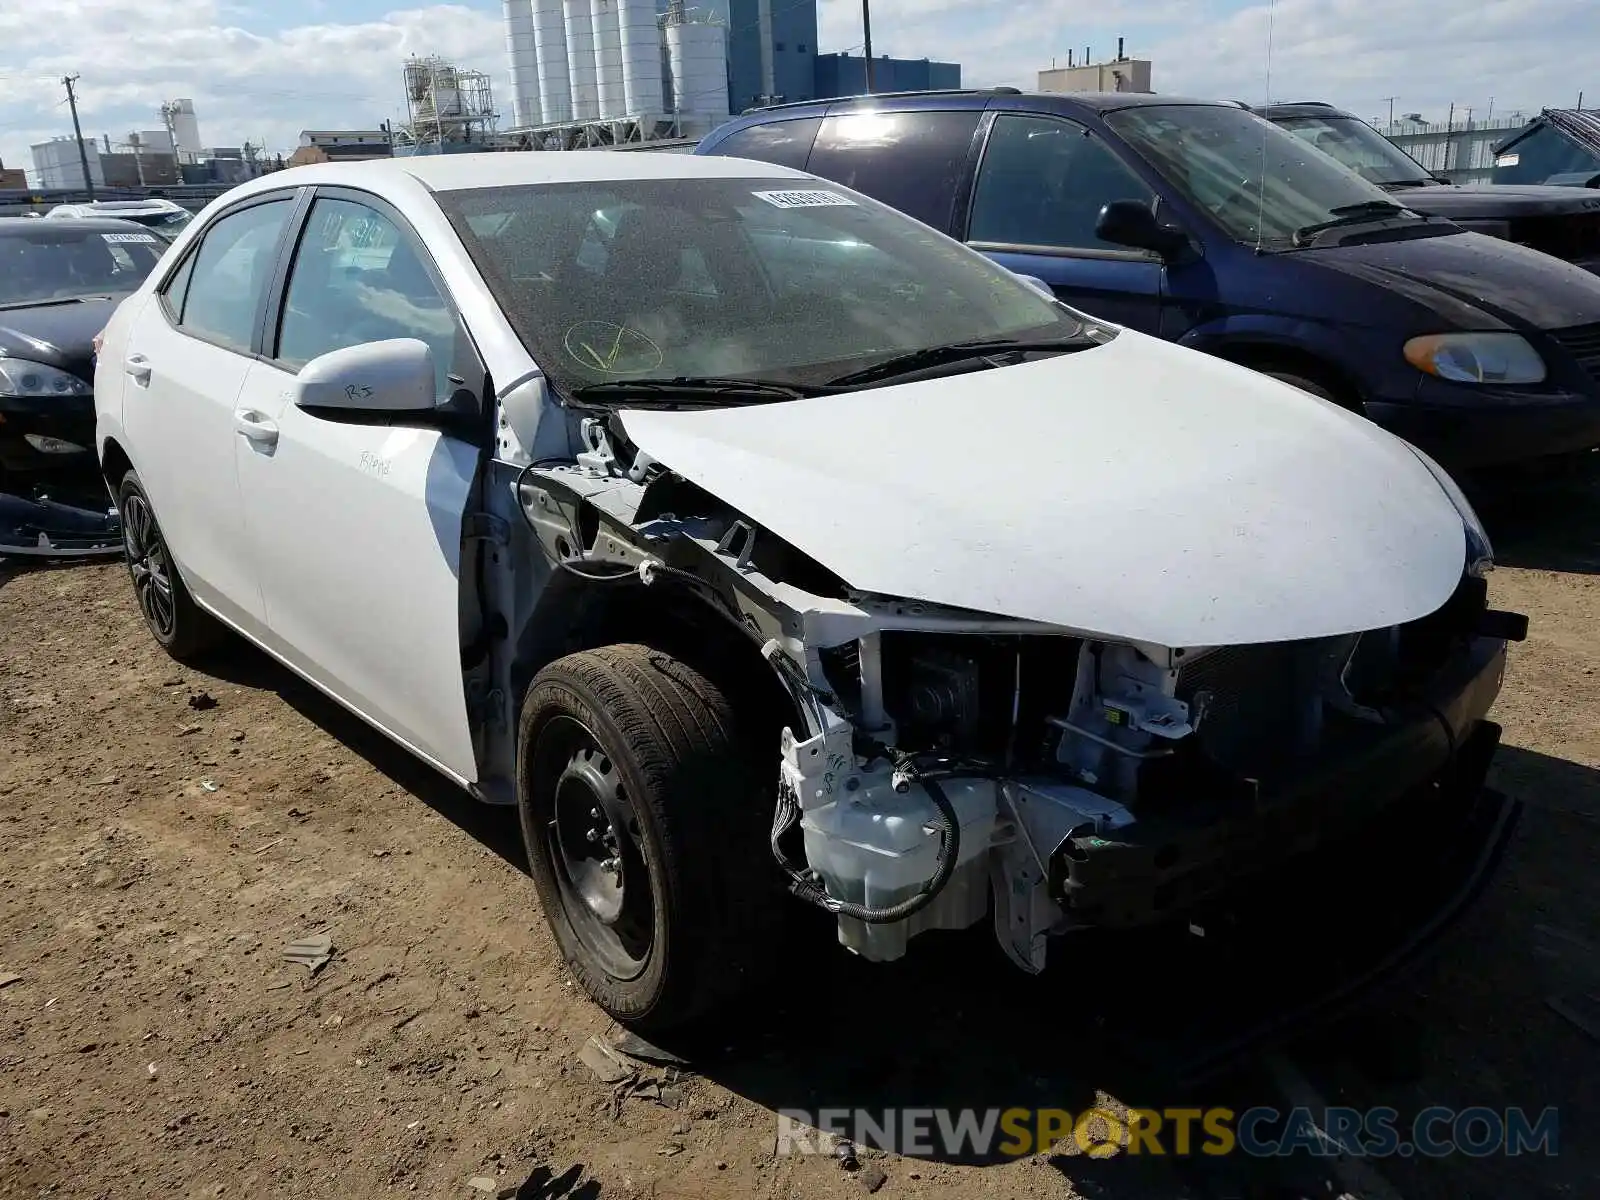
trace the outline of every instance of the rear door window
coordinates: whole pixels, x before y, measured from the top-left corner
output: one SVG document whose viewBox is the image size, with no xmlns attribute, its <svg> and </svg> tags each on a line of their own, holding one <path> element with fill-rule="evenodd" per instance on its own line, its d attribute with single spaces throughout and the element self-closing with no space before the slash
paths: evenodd
<svg viewBox="0 0 1600 1200">
<path fill-rule="evenodd" d="M 182 329 L 241 353 L 250 353 L 262 299 L 272 273 L 279 239 L 293 207 L 291 200 L 287 198 L 249 205 L 213 221 L 189 266 L 169 283 L 169 302 L 174 299 L 172 286 L 183 286 L 179 319 Z"/>
<path fill-rule="evenodd" d="M 746 158 L 804 170 L 821 123 L 821 118 L 801 118 L 756 125 L 737 131 L 715 146 L 713 152 L 719 156 Z"/>
<path fill-rule="evenodd" d="M 944 232 L 948 232 L 955 197 L 965 175 L 981 113 L 974 111 L 859 112 L 827 117 L 819 133 L 807 167 L 810 171 L 876 198 Z"/>
</svg>

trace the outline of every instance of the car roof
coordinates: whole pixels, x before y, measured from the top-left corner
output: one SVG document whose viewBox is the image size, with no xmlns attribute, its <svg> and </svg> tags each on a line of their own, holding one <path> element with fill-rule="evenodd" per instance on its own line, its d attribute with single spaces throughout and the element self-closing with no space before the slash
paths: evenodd
<svg viewBox="0 0 1600 1200">
<path fill-rule="evenodd" d="M 133 232 L 153 236 L 148 228 L 136 222 L 108 217 L 91 216 L 72 219 L 70 228 L 75 231 L 95 233 Z M 2 216 L 0 220 L 0 236 L 50 229 L 62 228 L 61 222 L 18 216 Z"/>
<path fill-rule="evenodd" d="M 923 108 L 984 106 L 993 108 L 1064 112 L 1087 112 L 1097 115 L 1128 108 L 1162 105 L 1249 108 L 1241 102 L 1149 93 L 1109 92 L 1058 93 L 1026 92 L 1015 89 L 965 89 L 946 91 L 880 93 L 791 103 L 750 110 L 735 120 L 742 124 L 757 124 L 770 114 L 787 116 L 826 111 L 847 111 L 858 108 L 905 104 Z"/>
<path fill-rule="evenodd" d="M 1351 114 L 1325 102 L 1315 101 L 1279 103 L 1254 107 L 1253 111 L 1271 120 L 1293 117 L 1313 117 L 1357 119 Z"/>
<path fill-rule="evenodd" d="M 92 213 L 113 214 L 117 212 L 147 212 L 151 210 L 168 211 L 182 207 L 166 197 L 151 197 L 145 199 L 96 201 L 56 205 L 51 211 L 72 210 L 85 210 Z"/>
<path fill-rule="evenodd" d="M 434 192 L 555 183 L 768 177 L 782 179 L 807 179 L 812 177 L 791 168 L 730 158 L 724 159 L 671 154 L 627 154 L 606 150 L 579 150 L 558 152 L 538 151 L 465 153 L 312 164 L 265 175 L 240 187 L 239 193 L 317 184 L 362 187 L 381 192 L 386 184 L 414 180 Z"/>
</svg>

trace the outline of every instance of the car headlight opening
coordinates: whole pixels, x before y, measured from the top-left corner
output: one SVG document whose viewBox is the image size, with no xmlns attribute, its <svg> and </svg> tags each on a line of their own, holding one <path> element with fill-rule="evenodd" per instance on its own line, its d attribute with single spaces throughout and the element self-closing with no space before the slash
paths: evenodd
<svg viewBox="0 0 1600 1200">
<path fill-rule="evenodd" d="M 86 396 L 91 394 L 91 386 L 84 380 L 52 366 L 14 358 L 0 358 L 0 396 L 24 397 L 71 396 Z"/>
<path fill-rule="evenodd" d="M 1537 384 L 1546 378 L 1546 367 L 1538 352 L 1520 335 L 1507 332 L 1470 332 L 1427 335 L 1413 338 L 1406 342 L 1404 352 L 1407 361 L 1421 371 L 1449 381 L 1478 384 Z"/>
</svg>

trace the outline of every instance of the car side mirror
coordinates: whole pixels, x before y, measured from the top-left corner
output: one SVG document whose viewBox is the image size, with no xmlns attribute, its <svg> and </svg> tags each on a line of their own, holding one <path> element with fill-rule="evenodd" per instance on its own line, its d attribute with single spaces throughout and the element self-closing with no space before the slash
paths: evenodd
<svg viewBox="0 0 1600 1200">
<path fill-rule="evenodd" d="M 432 351 L 428 344 L 416 338 L 397 338 L 360 344 L 331 351 L 312 359 L 298 372 L 294 390 L 295 405 L 304 409 L 398 414 L 431 412 L 438 407 L 437 384 Z"/>
<path fill-rule="evenodd" d="M 1098 217 L 1096 233 L 1101 240 L 1115 244 L 1153 251 L 1164 258 L 1174 257 L 1189 247 L 1189 239 L 1183 232 L 1159 223 L 1149 204 L 1134 200 L 1115 200 L 1103 206 Z"/>
</svg>

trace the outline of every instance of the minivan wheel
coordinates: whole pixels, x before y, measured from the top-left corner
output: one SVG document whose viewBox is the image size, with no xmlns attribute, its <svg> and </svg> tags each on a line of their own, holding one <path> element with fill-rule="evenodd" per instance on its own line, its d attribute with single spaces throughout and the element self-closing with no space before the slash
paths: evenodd
<svg viewBox="0 0 1600 1200">
<path fill-rule="evenodd" d="M 1325 386 L 1307 377 L 1291 373 L 1278 371 L 1265 371 L 1268 376 L 1295 387 L 1312 395 L 1343 407 L 1351 407 Z"/>
<path fill-rule="evenodd" d="M 150 502 L 135 471 L 129 469 L 118 488 L 117 505 L 121 518 L 126 559 L 134 587 L 136 598 L 148 629 L 170 656 L 181 662 L 190 662 L 216 647 L 225 637 L 224 626 L 194 603 L 169 552 Z"/>
<path fill-rule="evenodd" d="M 670 655 L 645 645 L 628 644 L 575 653 L 540 670 L 527 691 L 519 725 L 518 803 L 525 846 L 539 900 L 571 973 L 594 1001 L 616 1020 L 638 1028 L 660 1030 L 687 1023 L 752 980 L 775 931 L 764 923 L 773 872 L 762 838 L 767 815 L 727 697 L 711 680 Z"/>
</svg>

